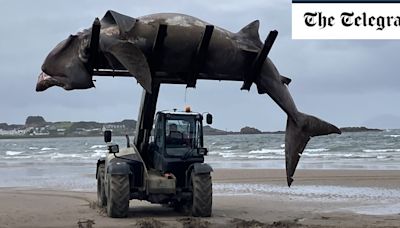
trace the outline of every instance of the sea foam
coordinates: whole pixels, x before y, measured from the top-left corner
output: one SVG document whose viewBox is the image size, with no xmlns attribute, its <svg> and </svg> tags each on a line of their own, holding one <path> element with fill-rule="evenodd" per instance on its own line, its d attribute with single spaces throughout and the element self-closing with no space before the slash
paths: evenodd
<svg viewBox="0 0 400 228">
<path fill-rule="evenodd" d="M 363 152 L 371 153 L 378 152 L 400 152 L 400 149 L 364 149 Z"/>
<path fill-rule="evenodd" d="M 43 151 L 56 150 L 58 150 L 58 148 L 44 147 L 40 150 Z"/>
<path fill-rule="evenodd" d="M 400 135 L 385 135 L 385 137 L 389 137 L 396 138 L 400 137 Z"/>
<path fill-rule="evenodd" d="M 247 153 L 252 154 L 282 154 L 284 153 L 284 149 L 268 149 L 264 148 L 260 150 L 253 150 Z"/>
<path fill-rule="evenodd" d="M 94 149 L 105 148 L 108 146 L 106 145 L 94 145 L 90 147 L 90 149 Z"/>
<path fill-rule="evenodd" d="M 11 156 L 13 156 L 18 155 L 23 153 L 25 152 L 19 151 L 6 151 L 6 155 Z"/>
<path fill-rule="evenodd" d="M 323 148 L 316 148 L 314 149 L 305 149 L 306 152 L 324 152 L 329 151 L 329 149 Z"/>
</svg>

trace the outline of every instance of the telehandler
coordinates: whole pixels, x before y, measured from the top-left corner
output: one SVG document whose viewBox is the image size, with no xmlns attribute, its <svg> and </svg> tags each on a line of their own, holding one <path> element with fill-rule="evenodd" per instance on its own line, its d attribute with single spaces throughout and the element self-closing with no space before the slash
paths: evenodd
<svg viewBox="0 0 400 228">
<path fill-rule="evenodd" d="M 135 145 L 131 145 L 127 136 L 127 148 L 119 149 L 119 145 L 111 143 L 111 131 L 105 131 L 104 136 L 105 141 L 108 145 L 108 155 L 98 160 L 96 174 L 98 203 L 99 207 L 106 207 L 108 216 L 113 217 L 126 217 L 129 209 L 129 200 L 133 199 L 146 200 L 152 203 L 158 203 L 170 206 L 177 210 L 193 216 L 210 217 L 212 210 L 212 182 L 210 173 L 212 169 L 210 165 L 204 163 L 204 157 L 208 151 L 204 146 L 203 131 L 203 114 L 192 112 L 188 108 L 184 111 L 163 111 L 157 112 L 154 123 L 154 128 L 150 131 L 154 133 L 147 145 L 141 148 L 147 152 L 140 154 L 137 148 L 139 141 L 135 136 Z M 206 114 L 206 124 L 212 124 L 212 114 Z M 138 122 L 137 137 L 144 131 Z M 150 135 L 146 134 L 146 138 Z"/>
</svg>

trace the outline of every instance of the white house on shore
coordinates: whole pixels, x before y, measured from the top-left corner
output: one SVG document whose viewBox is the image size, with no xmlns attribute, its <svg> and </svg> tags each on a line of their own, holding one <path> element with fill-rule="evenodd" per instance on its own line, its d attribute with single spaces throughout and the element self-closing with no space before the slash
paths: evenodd
<svg viewBox="0 0 400 228">
<path fill-rule="evenodd" d="M 8 130 L 0 129 L 0 135 L 7 136 L 22 136 L 26 134 L 28 130 L 26 129 L 16 129 Z"/>
</svg>

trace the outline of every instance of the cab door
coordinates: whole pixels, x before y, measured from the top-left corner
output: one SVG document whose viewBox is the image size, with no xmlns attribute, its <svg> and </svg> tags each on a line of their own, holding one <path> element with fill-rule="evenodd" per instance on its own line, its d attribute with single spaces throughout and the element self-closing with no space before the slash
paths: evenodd
<svg viewBox="0 0 400 228">
<path fill-rule="evenodd" d="M 162 168 L 162 162 L 164 150 L 165 140 L 165 135 L 164 130 L 165 132 L 164 124 L 164 120 L 163 115 L 159 114 L 157 114 L 155 123 L 154 134 L 154 139 L 153 146 L 154 148 L 152 149 L 153 153 L 153 165 L 155 169 L 161 170 Z"/>
</svg>

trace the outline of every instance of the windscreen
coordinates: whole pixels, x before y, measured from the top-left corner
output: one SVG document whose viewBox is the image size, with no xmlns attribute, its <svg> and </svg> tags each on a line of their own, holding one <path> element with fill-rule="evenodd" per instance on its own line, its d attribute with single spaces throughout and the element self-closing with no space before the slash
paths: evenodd
<svg viewBox="0 0 400 228">
<path fill-rule="evenodd" d="M 181 156 L 190 151 L 202 147 L 201 142 L 201 123 L 199 119 L 194 116 L 177 116 L 179 115 L 174 116 L 172 115 L 167 118 L 166 123 L 166 150 L 168 155 L 177 156 Z"/>
</svg>

